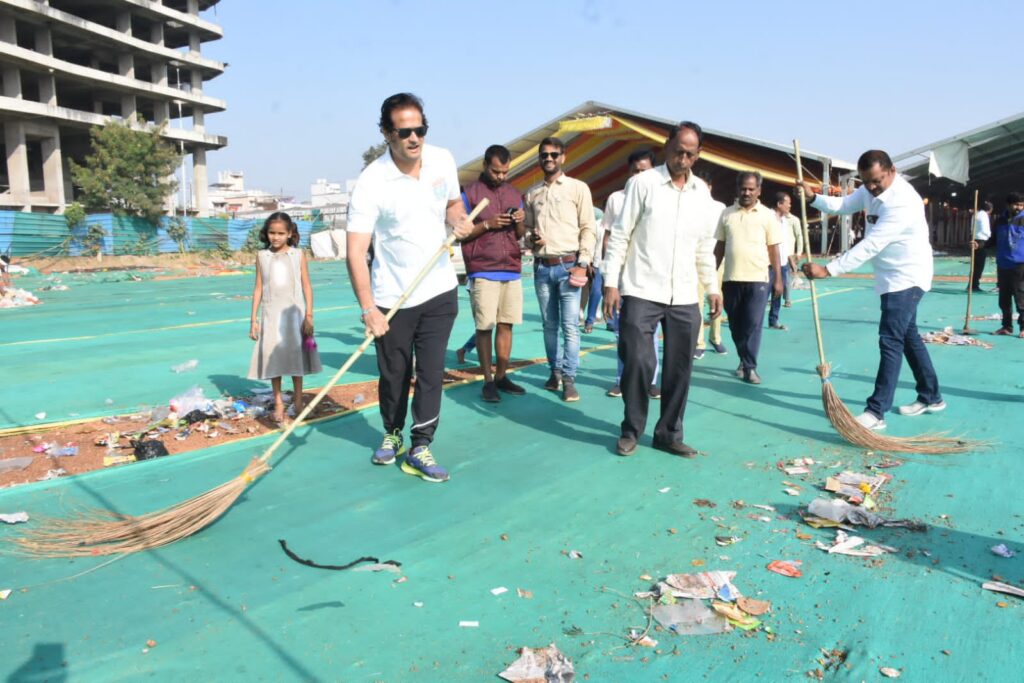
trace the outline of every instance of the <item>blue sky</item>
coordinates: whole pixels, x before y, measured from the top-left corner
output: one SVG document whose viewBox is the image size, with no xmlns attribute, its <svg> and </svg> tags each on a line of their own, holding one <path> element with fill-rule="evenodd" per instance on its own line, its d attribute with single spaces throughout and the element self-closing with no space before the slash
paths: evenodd
<svg viewBox="0 0 1024 683">
<path fill-rule="evenodd" d="M 219 170 L 244 170 L 247 186 L 308 197 L 310 183 L 319 176 L 339 181 L 359 175 L 361 151 L 381 140 L 376 125 L 381 100 L 395 92 L 410 90 L 423 98 L 431 127 L 428 142 L 449 148 L 460 163 L 479 155 L 488 144 L 506 142 L 588 99 L 667 118 L 690 119 L 714 129 L 785 143 L 798 136 L 803 147 L 852 161 L 865 149 L 878 146 L 895 154 L 1024 110 L 1015 36 L 1024 24 L 1024 2 L 1007 0 L 912 2 L 896 0 L 839 4 L 785 0 L 770 2 L 659 2 L 600 0 L 497 2 L 382 0 L 371 2 L 340 0 L 225 0 L 203 15 L 224 27 L 225 39 L 203 45 L 206 55 L 230 63 L 226 73 L 206 85 L 206 93 L 227 101 L 228 111 L 207 117 L 207 130 L 228 136 L 229 146 L 209 155 L 211 181 Z"/>
</svg>

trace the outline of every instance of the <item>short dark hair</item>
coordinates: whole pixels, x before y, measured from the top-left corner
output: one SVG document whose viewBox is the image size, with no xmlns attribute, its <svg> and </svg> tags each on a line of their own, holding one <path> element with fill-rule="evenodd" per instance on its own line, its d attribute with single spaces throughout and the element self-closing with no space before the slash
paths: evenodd
<svg viewBox="0 0 1024 683">
<path fill-rule="evenodd" d="M 891 170 L 893 167 L 893 163 L 889 155 L 885 151 L 872 149 L 865 152 L 859 157 L 857 164 L 858 171 L 863 171 L 868 170 L 876 165 L 880 165 L 883 170 Z"/>
<path fill-rule="evenodd" d="M 408 108 L 414 108 L 418 110 L 422 117 L 423 125 L 426 126 L 428 122 L 423 110 L 423 103 L 421 99 L 412 93 L 407 93 L 403 92 L 391 96 L 384 100 L 381 106 L 381 113 L 379 126 L 385 133 L 389 133 L 395 130 L 391 115 L 394 110 Z"/>
<path fill-rule="evenodd" d="M 681 121 L 671 129 L 666 140 L 666 144 L 673 139 L 684 130 L 687 129 L 695 133 L 698 139 L 698 146 L 703 147 L 704 134 L 701 126 L 694 122 L 690 121 Z"/>
<path fill-rule="evenodd" d="M 495 157 L 503 164 L 509 163 L 511 156 L 509 150 L 504 146 L 495 144 L 488 147 L 484 154 L 484 164 L 488 166 Z"/>
<path fill-rule="evenodd" d="M 787 198 L 791 197 L 790 193 L 786 191 L 777 191 L 775 194 L 775 207 L 777 207 Z"/>
<path fill-rule="evenodd" d="M 739 189 L 747 178 L 754 178 L 758 187 L 762 186 L 762 175 L 757 171 L 740 171 L 737 176 L 737 182 L 736 180 L 737 189 Z"/>
<path fill-rule="evenodd" d="M 300 234 L 297 226 L 288 213 L 278 211 L 271 214 L 265 221 L 259 234 L 259 238 L 265 247 L 269 247 L 270 243 L 268 233 L 270 225 L 276 222 L 282 222 L 288 227 L 289 233 L 287 244 L 290 246 L 298 246 L 300 239 Z"/>
<path fill-rule="evenodd" d="M 649 149 L 642 149 L 634 151 L 628 156 L 627 165 L 630 166 L 637 162 L 645 159 L 649 160 L 653 167 L 656 163 L 656 156 L 653 150 Z"/>
<path fill-rule="evenodd" d="M 549 136 L 543 139 L 538 146 L 538 150 L 546 146 L 558 148 L 560 152 L 564 153 L 565 149 L 565 144 L 559 137 Z"/>
<path fill-rule="evenodd" d="M 1010 192 L 1006 197 L 1006 201 L 1007 205 L 1024 202 L 1024 195 L 1018 192 Z"/>
<path fill-rule="evenodd" d="M 993 205 L 991 201 L 985 201 L 983 202 L 982 203 L 982 210 L 989 212 L 993 211 Z"/>
</svg>

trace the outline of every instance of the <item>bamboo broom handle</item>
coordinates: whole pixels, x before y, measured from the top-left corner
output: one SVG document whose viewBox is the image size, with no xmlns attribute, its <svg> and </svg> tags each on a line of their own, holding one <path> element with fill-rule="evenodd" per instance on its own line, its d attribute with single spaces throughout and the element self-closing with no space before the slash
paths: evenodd
<svg viewBox="0 0 1024 683">
<path fill-rule="evenodd" d="M 803 190 L 803 173 L 799 139 L 793 139 L 797 170 L 798 190 L 800 197 L 802 228 L 806 258 L 808 262 L 812 262 L 812 257 L 807 217 L 806 197 Z M 818 301 L 814 279 L 808 278 L 811 291 L 811 299 L 820 366 L 827 366 L 823 345 L 822 333 L 819 312 Z M 827 221 L 822 219 L 822 229 L 827 230 Z M 827 188 L 828 178 L 825 178 L 823 189 Z"/>
<path fill-rule="evenodd" d="M 365 339 L 356 350 L 294 420 L 277 438 L 258 460 L 265 464 L 277 449 L 294 431 L 319 403 L 329 391 L 365 351 L 374 340 L 373 335 L 368 333 Z M 385 316 L 385 320 L 390 321 L 427 275 L 444 253 L 454 244 L 456 238 L 454 232 L 444 242 Z M 472 222 L 490 202 L 485 197 L 469 214 L 468 219 Z"/>
<path fill-rule="evenodd" d="M 971 235 L 971 257 L 970 272 L 967 290 L 968 290 L 967 309 L 965 316 L 964 329 L 966 332 L 970 327 L 974 272 L 975 256 L 976 246 L 975 248 L 976 236 L 974 233 L 973 220 L 977 217 L 978 208 L 979 190 L 975 189 L 973 205 L 974 212 L 972 216 Z"/>
</svg>

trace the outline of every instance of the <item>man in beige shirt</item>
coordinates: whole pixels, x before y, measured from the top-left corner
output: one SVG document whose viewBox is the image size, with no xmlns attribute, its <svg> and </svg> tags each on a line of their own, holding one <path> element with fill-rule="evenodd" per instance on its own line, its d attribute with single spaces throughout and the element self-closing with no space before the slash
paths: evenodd
<svg viewBox="0 0 1024 683">
<path fill-rule="evenodd" d="M 525 197 L 525 224 L 535 255 L 535 273 L 534 282 L 543 323 L 545 350 L 551 373 L 544 387 L 555 392 L 561 387 L 563 401 L 578 401 L 579 394 L 575 387 L 575 378 L 578 367 L 580 342 L 578 324 L 582 286 L 586 284 L 586 272 L 593 259 L 596 238 L 595 217 L 590 189 L 584 182 L 566 176 L 562 170 L 565 159 L 565 144 L 557 137 L 547 137 L 539 144 L 539 165 L 544 174 L 544 181 L 528 191 Z"/>
<path fill-rule="evenodd" d="M 790 213 L 792 204 L 790 193 L 786 191 L 777 191 L 774 197 L 775 213 L 779 222 L 780 232 L 780 241 L 779 248 L 780 266 L 783 282 L 783 297 L 772 296 L 769 311 L 769 329 L 784 330 L 787 328 L 779 322 L 780 308 L 784 299 L 786 308 L 791 307 L 789 284 L 791 273 L 795 272 L 800 255 L 803 250 L 802 227 L 799 220 Z M 769 273 L 769 284 L 774 287 L 774 280 Z"/>
<path fill-rule="evenodd" d="M 783 291 L 778 246 L 780 241 L 778 220 L 774 212 L 759 202 L 762 180 L 759 173 L 751 171 L 739 172 L 737 183 L 737 202 L 722 214 L 716 232 L 715 259 L 718 264 L 724 264 L 723 287 L 724 306 L 728 316 L 731 335 L 741 361 L 735 374 L 750 384 L 760 384 L 761 380 L 756 370 L 765 310 L 769 294 L 769 266 L 774 276 L 773 292 L 780 297 Z"/>
</svg>

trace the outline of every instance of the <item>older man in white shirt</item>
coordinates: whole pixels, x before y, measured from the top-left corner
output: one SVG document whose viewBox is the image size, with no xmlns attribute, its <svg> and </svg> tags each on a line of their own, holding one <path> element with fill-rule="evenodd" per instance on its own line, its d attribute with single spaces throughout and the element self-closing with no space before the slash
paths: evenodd
<svg viewBox="0 0 1024 683">
<path fill-rule="evenodd" d="M 683 442 L 683 422 L 701 314 L 698 292 L 698 281 L 707 292 L 713 317 L 719 316 L 722 306 L 714 257 L 712 197 L 705 184 L 690 171 L 700 154 L 703 134 L 699 125 L 684 121 L 675 127 L 665 145 L 665 164 L 635 176 L 627 183 L 623 211 L 611 230 L 606 261 L 605 311 L 608 317 L 619 314 L 619 354 L 624 363 L 621 385 L 625 406 L 617 452 L 625 457 L 633 454 L 646 425 L 649 401 L 648 390 L 656 368 L 652 344 L 654 332 L 660 322 L 664 333 L 661 414 L 654 430 L 653 447 L 684 457 L 693 457 L 697 451 Z"/>
<path fill-rule="evenodd" d="M 947 406 L 942 398 L 936 373 L 916 324 L 917 307 L 925 292 L 931 288 L 933 273 L 933 258 L 923 200 L 908 182 L 899 177 L 889 155 L 882 150 L 868 150 L 858 159 L 858 171 L 864 184 L 853 193 L 841 198 L 816 195 L 813 187 L 805 182 L 802 189 L 815 208 L 828 213 L 848 214 L 866 211 L 865 237 L 852 248 L 825 266 L 808 262 L 803 265 L 803 271 L 808 278 L 824 278 L 849 272 L 869 261 L 873 262 L 876 290 L 881 296 L 881 317 L 879 325 L 880 362 L 873 394 L 867 399 L 866 411 L 856 418 L 866 428 L 878 430 L 886 428 L 885 415 L 891 410 L 904 355 L 916 380 L 917 400 L 911 404 L 899 408 L 899 414 L 911 416 L 941 411 Z"/>
</svg>

